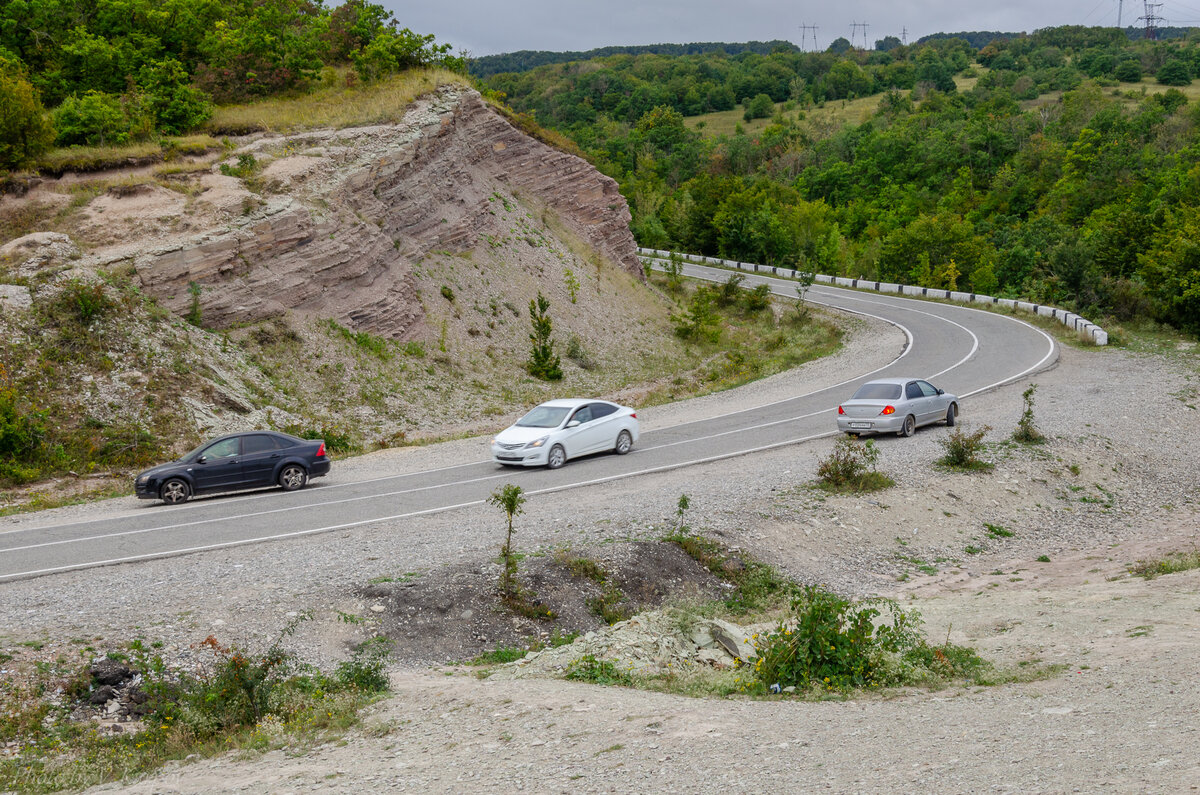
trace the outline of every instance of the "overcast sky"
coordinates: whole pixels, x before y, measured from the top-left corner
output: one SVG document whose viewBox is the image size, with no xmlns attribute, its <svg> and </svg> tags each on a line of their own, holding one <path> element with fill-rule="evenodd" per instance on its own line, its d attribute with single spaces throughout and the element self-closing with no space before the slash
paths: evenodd
<svg viewBox="0 0 1200 795">
<path fill-rule="evenodd" d="M 863 29 L 852 30 L 851 23 L 866 23 L 867 45 L 890 34 L 900 38 L 906 28 L 908 42 L 930 33 L 972 30 L 1030 31 L 1044 27 L 1069 24 L 1117 26 L 1119 0 L 839 0 L 827 3 L 763 0 L 544 0 L 436 0 L 417 3 L 383 0 L 401 25 L 478 56 L 521 50 L 582 51 L 604 46 L 713 41 L 733 42 L 782 39 L 813 50 L 812 31 L 802 31 L 800 25 L 816 25 L 816 44 L 823 49 L 840 36 L 862 46 Z M 1200 0 L 1164 0 L 1155 13 L 1173 25 L 1200 25 Z M 1124 25 L 1134 25 L 1145 12 L 1142 1 L 1125 0 L 1121 20 Z"/>
</svg>

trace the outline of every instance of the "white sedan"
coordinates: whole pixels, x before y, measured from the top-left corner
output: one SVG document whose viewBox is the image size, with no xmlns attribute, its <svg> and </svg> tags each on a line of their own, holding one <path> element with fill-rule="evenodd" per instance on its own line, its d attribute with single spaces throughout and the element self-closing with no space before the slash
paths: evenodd
<svg viewBox="0 0 1200 795">
<path fill-rule="evenodd" d="M 546 466 L 553 469 L 563 466 L 567 460 L 602 451 L 610 451 L 623 455 L 629 452 L 639 435 L 637 416 L 634 409 L 606 401 L 590 399 L 562 399 L 549 401 L 538 406 L 492 440 L 491 448 L 494 461 L 505 466 Z"/>
</svg>

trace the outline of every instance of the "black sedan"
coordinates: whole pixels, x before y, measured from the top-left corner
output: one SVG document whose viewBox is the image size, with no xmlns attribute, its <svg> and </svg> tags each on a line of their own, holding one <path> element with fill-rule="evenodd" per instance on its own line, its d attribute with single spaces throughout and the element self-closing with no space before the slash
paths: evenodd
<svg viewBox="0 0 1200 795">
<path fill-rule="evenodd" d="M 135 481 L 136 497 L 144 499 L 159 499 L 168 504 L 181 504 L 196 494 L 222 492 L 278 485 L 287 492 L 301 489 L 310 478 L 323 476 L 329 472 L 330 464 L 323 440 L 304 440 L 283 433 L 264 431 L 251 431 L 223 436 L 207 442 L 176 461 L 158 466 L 139 474 Z"/>
</svg>

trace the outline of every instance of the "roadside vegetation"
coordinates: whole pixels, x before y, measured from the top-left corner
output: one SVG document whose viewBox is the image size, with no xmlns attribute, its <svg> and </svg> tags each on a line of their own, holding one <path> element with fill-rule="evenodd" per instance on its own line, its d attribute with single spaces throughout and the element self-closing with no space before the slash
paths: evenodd
<svg viewBox="0 0 1200 795">
<path fill-rule="evenodd" d="M 816 486 L 831 493 L 866 493 L 885 489 L 895 485 L 895 481 L 888 475 L 876 469 L 879 453 L 879 449 L 873 440 L 860 441 L 852 438 L 841 438 L 836 441 L 830 454 L 818 463 Z"/>
<path fill-rule="evenodd" d="M 300 748 L 314 746 L 338 736 L 358 723 L 358 711 L 379 698 L 390 686 L 383 666 L 388 646 L 378 641 L 366 643 L 329 674 L 299 662 L 285 647 L 283 640 L 297 628 L 295 620 L 263 651 L 224 645 L 211 636 L 197 646 L 198 662 L 194 671 L 169 668 L 152 644 L 137 639 L 123 649 L 85 663 L 64 659 L 11 671 L 1 685 L 0 739 L 12 752 L 0 757 L 0 790 L 32 793 L 76 790 L 153 771 L 165 763 L 194 755 L 206 757 L 234 751 L 263 752 L 283 747 Z M 92 717 L 110 718 L 105 704 L 120 703 L 130 716 L 114 734 Z M 89 658 L 95 650 L 84 646 L 79 655 Z"/>
<path fill-rule="evenodd" d="M 1200 568 L 1200 550 L 1191 550 L 1169 553 L 1160 559 L 1141 560 L 1129 567 L 1129 572 L 1133 575 L 1142 577 L 1149 580 L 1161 576 Z"/>
</svg>

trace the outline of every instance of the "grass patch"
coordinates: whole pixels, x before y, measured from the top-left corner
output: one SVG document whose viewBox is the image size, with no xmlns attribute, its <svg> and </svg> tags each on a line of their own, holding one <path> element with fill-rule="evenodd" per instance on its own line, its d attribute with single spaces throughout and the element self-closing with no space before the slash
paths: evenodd
<svg viewBox="0 0 1200 795">
<path fill-rule="evenodd" d="M 1013 537 L 1015 533 L 1001 526 L 988 523 L 985 523 L 985 529 L 988 535 L 994 538 L 1006 538 Z"/>
<path fill-rule="evenodd" d="M 628 673 L 619 669 L 612 661 L 600 659 L 590 654 L 573 661 L 567 668 L 564 678 L 568 680 L 608 686 L 615 685 L 630 687 L 635 684 L 634 678 Z"/>
<path fill-rule="evenodd" d="M 530 653 L 549 648 L 555 648 L 570 644 L 577 638 L 579 634 L 573 632 L 565 633 L 555 629 L 548 638 L 533 638 L 525 646 L 499 647 L 489 652 L 485 652 L 466 662 L 469 666 L 490 666 L 508 663 L 521 659 Z"/>
<path fill-rule="evenodd" d="M 1162 558 L 1154 560 L 1140 560 L 1127 568 L 1130 574 L 1142 577 L 1148 580 L 1163 575 L 1187 571 L 1200 568 L 1200 550 L 1193 550 L 1189 551 L 1169 553 Z"/>
<path fill-rule="evenodd" d="M 443 69 L 415 69 L 366 85 L 347 87 L 343 78 L 340 85 L 323 86 L 302 95 L 274 97 L 250 103 L 218 107 L 205 128 L 214 135 L 238 135 L 262 131 L 285 133 L 309 129 L 342 128 L 374 124 L 398 123 L 413 100 L 447 84 L 467 85 L 466 80 L 460 75 Z"/>
</svg>

